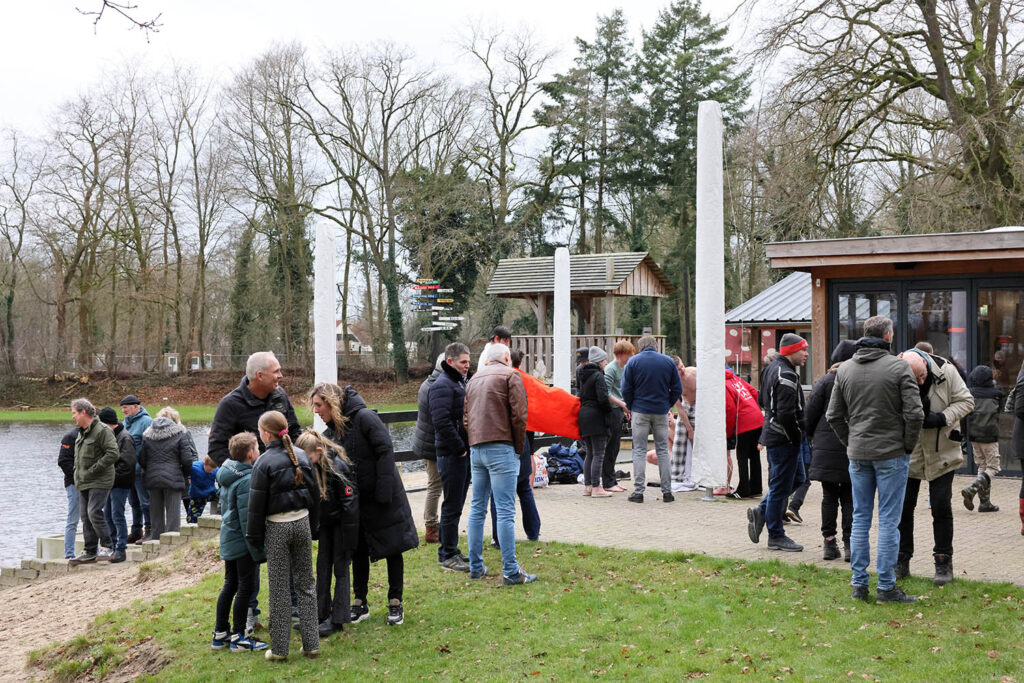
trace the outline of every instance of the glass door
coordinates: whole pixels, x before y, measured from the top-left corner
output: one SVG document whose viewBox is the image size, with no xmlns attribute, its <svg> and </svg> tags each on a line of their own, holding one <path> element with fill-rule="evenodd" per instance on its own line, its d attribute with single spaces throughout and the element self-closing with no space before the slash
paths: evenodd
<svg viewBox="0 0 1024 683">
<path fill-rule="evenodd" d="M 966 374 L 969 360 L 968 347 L 969 343 L 967 293 L 966 285 L 962 288 L 923 289 L 912 285 L 907 290 L 906 346 L 911 347 L 923 341 L 930 344 L 935 354 L 952 360 Z"/>
<path fill-rule="evenodd" d="M 979 287 L 977 299 L 977 325 L 978 333 L 977 358 L 978 364 L 987 365 L 991 368 L 996 385 L 1003 391 L 1004 400 L 1014 385 L 1024 357 L 1024 289 L 1002 289 Z M 1014 420 L 1013 413 L 1001 412 L 999 418 L 999 440 L 1002 470 L 1016 470 L 1019 465 L 1010 441 Z"/>
</svg>

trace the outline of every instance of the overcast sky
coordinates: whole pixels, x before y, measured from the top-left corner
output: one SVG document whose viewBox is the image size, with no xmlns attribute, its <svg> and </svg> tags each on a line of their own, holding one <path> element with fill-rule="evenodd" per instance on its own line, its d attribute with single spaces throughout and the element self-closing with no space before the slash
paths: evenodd
<svg viewBox="0 0 1024 683">
<path fill-rule="evenodd" d="M 639 42 L 640 27 L 650 27 L 669 0 L 519 0 L 500 2 L 460 0 L 362 0 L 358 2 L 299 0 L 130 0 L 140 8 L 135 12 L 143 20 L 161 14 L 159 32 L 146 36 L 120 17 L 109 12 L 94 30 L 91 19 L 75 11 L 99 8 L 100 0 L 30 0 L 5 3 L 0 39 L 0 127 L 12 127 L 35 134 L 41 133 L 54 108 L 98 80 L 102 72 L 129 61 L 143 62 L 153 68 L 175 61 L 199 65 L 212 77 L 224 81 L 237 69 L 275 42 L 298 40 L 313 49 L 389 40 L 412 48 L 420 61 L 448 67 L 459 58 L 458 38 L 473 21 L 488 26 L 525 27 L 549 47 L 562 52 L 554 66 L 561 71 L 574 54 L 574 36 L 592 37 L 597 17 L 622 6 L 634 38 Z M 705 0 L 704 7 L 717 20 L 724 18 L 737 0 Z"/>
</svg>

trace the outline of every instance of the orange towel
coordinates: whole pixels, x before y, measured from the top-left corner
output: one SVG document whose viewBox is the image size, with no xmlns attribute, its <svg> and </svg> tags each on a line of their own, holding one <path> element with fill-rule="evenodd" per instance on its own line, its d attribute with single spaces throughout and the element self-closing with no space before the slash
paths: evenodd
<svg viewBox="0 0 1024 683">
<path fill-rule="evenodd" d="M 580 408 L 579 398 L 559 388 L 549 386 L 538 379 L 519 370 L 522 377 L 528 400 L 527 430 L 576 439 L 580 439 L 578 428 L 578 416 Z"/>
</svg>

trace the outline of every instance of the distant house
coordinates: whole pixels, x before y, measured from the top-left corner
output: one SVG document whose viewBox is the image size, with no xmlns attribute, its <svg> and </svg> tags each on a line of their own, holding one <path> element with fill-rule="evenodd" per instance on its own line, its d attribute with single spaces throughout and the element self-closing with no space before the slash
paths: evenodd
<svg viewBox="0 0 1024 683">
<path fill-rule="evenodd" d="M 371 354 L 373 350 L 371 345 L 363 343 L 361 339 L 356 334 L 349 325 L 348 337 L 347 341 L 348 345 L 348 352 L 355 354 Z M 339 353 L 345 353 L 344 326 L 340 321 L 336 327 L 336 351 Z"/>
<path fill-rule="evenodd" d="M 761 368 L 769 350 L 778 348 L 779 341 L 784 333 L 795 332 L 805 338 L 813 349 L 811 305 L 811 277 L 809 273 L 794 272 L 726 313 L 726 361 L 738 374 L 751 377 L 753 383 L 757 386 Z M 802 383 L 812 384 L 811 366 L 809 362 L 803 369 Z"/>
</svg>

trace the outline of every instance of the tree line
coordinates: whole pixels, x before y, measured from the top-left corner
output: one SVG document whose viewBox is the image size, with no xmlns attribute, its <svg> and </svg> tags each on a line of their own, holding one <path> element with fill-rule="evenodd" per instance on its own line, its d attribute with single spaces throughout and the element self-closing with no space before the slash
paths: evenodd
<svg viewBox="0 0 1024 683">
<path fill-rule="evenodd" d="M 416 277 L 434 277 L 457 291 L 465 320 L 459 338 L 482 336 L 498 321 L 512 322 L 515 333 L 536 332 L 533 314 L 482 294 L 492 268 L 502 257 L 550 255 L 561 244 L 578 253 L 649 250 L 677 287 L 664 310 L 668 348 L 690 357 L 694 261 L 697 103 L 707 98 L 722 102 L 725 117 L 727 305 L 737 304 L 777 279 L 763 256 L 766 241 L 977 229 L 1021 223 L 1021 62 L 1015 49 L 1021 30 L 1019 2 L 974 3 L 967 0 L 798 2 L 783 9 L 750 0 L 729 21 L 740 22 L 753 9 L 769 17 L 755 39 L 738 51 L 727 46 L 727 26 L 714 23 L 695 0 L 676 0 L 633 42 L 624 11 L 597 17 L 592 35 L 576 38 L 570 68 L 551 74 L 552 54 L 528 35 L 472 30 L 462 40 L 470 77 L 425 66 L 398 45 L 353 46 L 315 54 L 299 44 L 274 45 L 224 82 L 206 79 L 187 65 L 157 71 L 123 64 L 58 108 L 42 138 L 6 130 L 0 157 L 0 365 L 5 373 L 101 366 L 114 371 L 132 355 L 151 371 L 164 353 L 237 356 L 271 346 L 296 363 L 311 365 L 312 225 L 319 220 L 336 225 L 339 238 L 339 320 L 361 330 L 378 355 L 390 348 L 399 379 L 408 371 L 407 341 L 421 341 L 419 329 L 429 318 L 408 310 L 409 286 Z M 638 334 L 653 315 L 643 299 L 621 308 L 614 326 Z"/>
</svg>

